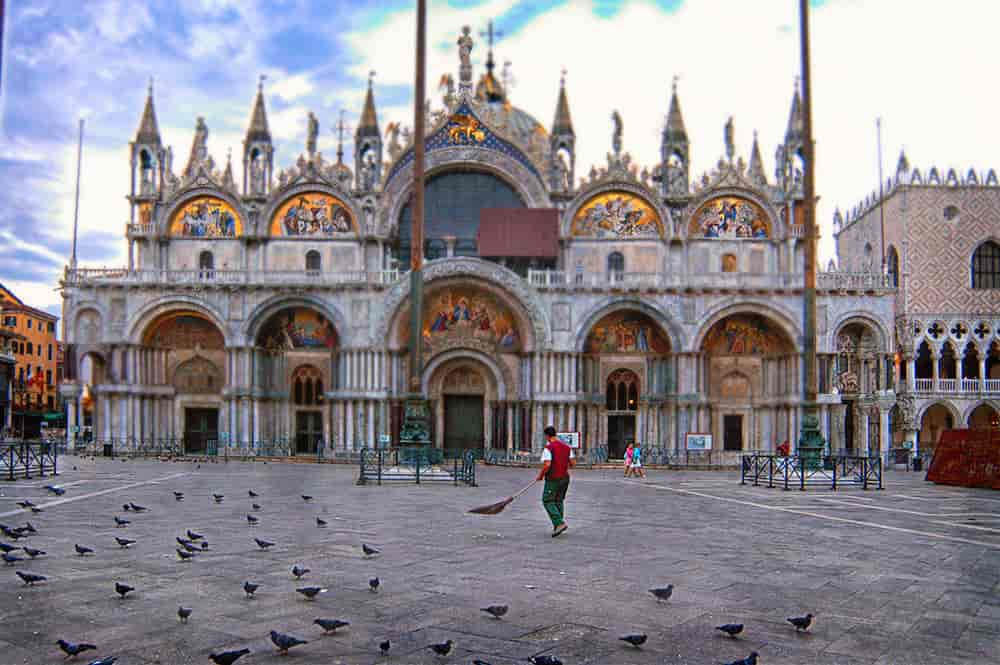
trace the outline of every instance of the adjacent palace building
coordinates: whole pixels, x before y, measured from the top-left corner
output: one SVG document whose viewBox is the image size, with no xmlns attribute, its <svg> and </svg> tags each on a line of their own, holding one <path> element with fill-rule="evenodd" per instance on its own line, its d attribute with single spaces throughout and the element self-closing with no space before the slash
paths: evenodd
<svg viewBox="0 0 1000 665">
<path fill-rule="evenodd" d="M 160 141 L 151 89 L 131 149 L 131 219 L 127 222 L 128 266 L 120 269 L 68 269 L 63 284 L 70 436 L 129 446 L 175 439 L 191 453 L 225 446 L 308 455 L 360 449 L 398 438 L 408 374 L 410 253 L 425 252 L 422 390 L 432 403 L 432 437 L 436 447 L 539 450 L 543 425 L 581 433 L 583 449 L 619 457 L 628 439 L 673 452 L 704 447 L 723 457 L 797 441 L 803 391 L 803 249 L 802 114 L 796 91 L 773 175 L 765 172 L 756 136 L 747 161 L 736 153 L 731 122 L 726 126 L 724 151 L 714 170 L 697 178 L 689 172 L 690 146 L 675 85 L 662 134 L 659 164 L 640 168 L 623 148 L 622 118 L 615 111 L 607 165 L 586 169 L 576 163 L 576 138 L 564 82 L 549 128 L 512 104 L 489 59 L 478 81 L 473 78 L 467 28 L 459 39 L 460 75 L 442 78 L 443 102 L 427 114 L 426 242 L 422 248 L 411 247 L 412 132 L 396 123 L 380 127 L 371 81 L 354 138 L 353 162 L 329 161 L 316 151 L 317 123 L 311 115 L 305 152 L 285 169 L 277 168 L 262 90 L 253 102 L 241 163 L 218 166 L 206 149 L 206 120 L 198 118 L 190 155 L 175 168 L 172 150 Z M 995 173 L 918 172 L 903 160 L 883 193 L 835 220 L 840 261 L 818 275 L 821 428 L 832 451 L 885 452 L 909 440 L 929 449 L 943 427 L 996 425 L 1000 396 L 1000 191 Z"/>
</svg>

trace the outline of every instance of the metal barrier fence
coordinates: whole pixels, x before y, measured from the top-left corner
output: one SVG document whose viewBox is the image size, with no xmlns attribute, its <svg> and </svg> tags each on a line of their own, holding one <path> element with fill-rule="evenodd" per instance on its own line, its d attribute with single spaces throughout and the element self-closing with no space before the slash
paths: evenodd
<svg viewBox="0 0 1000 665">
<path fill-rule="evenodd" d="M 471 450 L 447 450 L 430 447 L 399 447 L 387 448 L 364 449 L 360 452 L 358 485 L 374 482 L 379 486 L 384 482 L 452 482 L 457 486 L 460 482 L 472 486 L 476 486 L 476 462 L 479 451 Z"/>
<path fill-rule="evenodd" d="M 79 454 L 110 457 L 182 457 L 216 459 L 220 461 L 239 460 L 245 461 L 260 458 L 286 458 L 307 461 L 356 463 L 360 457 L 360 450 L 351 451 L 332 448 L 326 441 L 317 441 L 306 449 L 296 449 L 296 440 L 287 438 L 266 439 L 251 443 L 236 442 L 225 443 L 214 440 L 207 440 L 204 446 L 194 450 L 186 449 L 183 439 L 171 438 L 161 438 L 142 440 L 131 438 L 109 438 L 78 442 L 75 452 Z"/>
<path fill-rule="evenodd" d="M 58 459 L 58 448 L 54 443 L 45 441 L 19 441 L 0 443 L 0 479 L 13 481 L 19 476 L 29 480 L 33 475 L 36 471 L 41 478 L 47 475 L 57 475 Z"/>
<path fill-rule="evenodd" d="M 883 469 L 882 459 L 878 456 L 823 456 L 821 465 L 811 464 L 813 458 L 804 459 L 798 455 L 781 456 L 770 454 L 753 454 L 743 456 L 741 467 L 741 485 L 751 482 L 756 487 L 765 482 L 768 488 L 779 487 L 786 490 L 797 488 L 804 491 L 807 487 L 828 487 L 833 490 L 842 486 L 883 489 L 882 473 Z"/>
</svg>

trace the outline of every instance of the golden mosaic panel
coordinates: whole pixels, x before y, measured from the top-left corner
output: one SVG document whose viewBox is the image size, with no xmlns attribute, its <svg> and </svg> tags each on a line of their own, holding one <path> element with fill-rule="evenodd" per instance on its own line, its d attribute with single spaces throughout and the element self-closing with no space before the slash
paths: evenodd
<svg viewBox="0 0 1000 665">
<path fill-rule="evenodd" d="M 655 209 L 646 201 L 637 195 L 623 191 L 610 191 L 596 195 L 587 201 L 578 211 L 572 222 L 571 234 L 578 237 L 593 237 L 603 239 L 641 238 L 659 238 L 664 236 L 663 223 Z"/>
</svg>

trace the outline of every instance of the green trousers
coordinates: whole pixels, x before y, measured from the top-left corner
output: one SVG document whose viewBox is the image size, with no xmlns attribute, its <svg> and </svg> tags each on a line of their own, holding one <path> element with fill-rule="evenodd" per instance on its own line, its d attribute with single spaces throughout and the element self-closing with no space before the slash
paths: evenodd
<svg viewBox="0 0 1000 665">
<path fill-rule="evenodd" d="M 552 480 L 546 479 L 544 482 L 544 488 L 542 496 L 542 500 L 543 506 L 552 522 L 554 528 L 564 523 L 564 501 L 569 485 L 569 477 Z"/>
</svg>

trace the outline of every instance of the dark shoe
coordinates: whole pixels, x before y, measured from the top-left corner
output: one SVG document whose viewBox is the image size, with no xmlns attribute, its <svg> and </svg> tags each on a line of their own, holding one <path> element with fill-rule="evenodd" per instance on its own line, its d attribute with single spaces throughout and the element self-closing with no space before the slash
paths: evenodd
<svg viewBox="0 0 1000 665">
<path fill-rule="evenodd" d="M 564 523 L 554 528 L 552 535 L 553 538 L 557 537 L 563 534 L 568 528 L 567 524 Z"/>
</svg>

